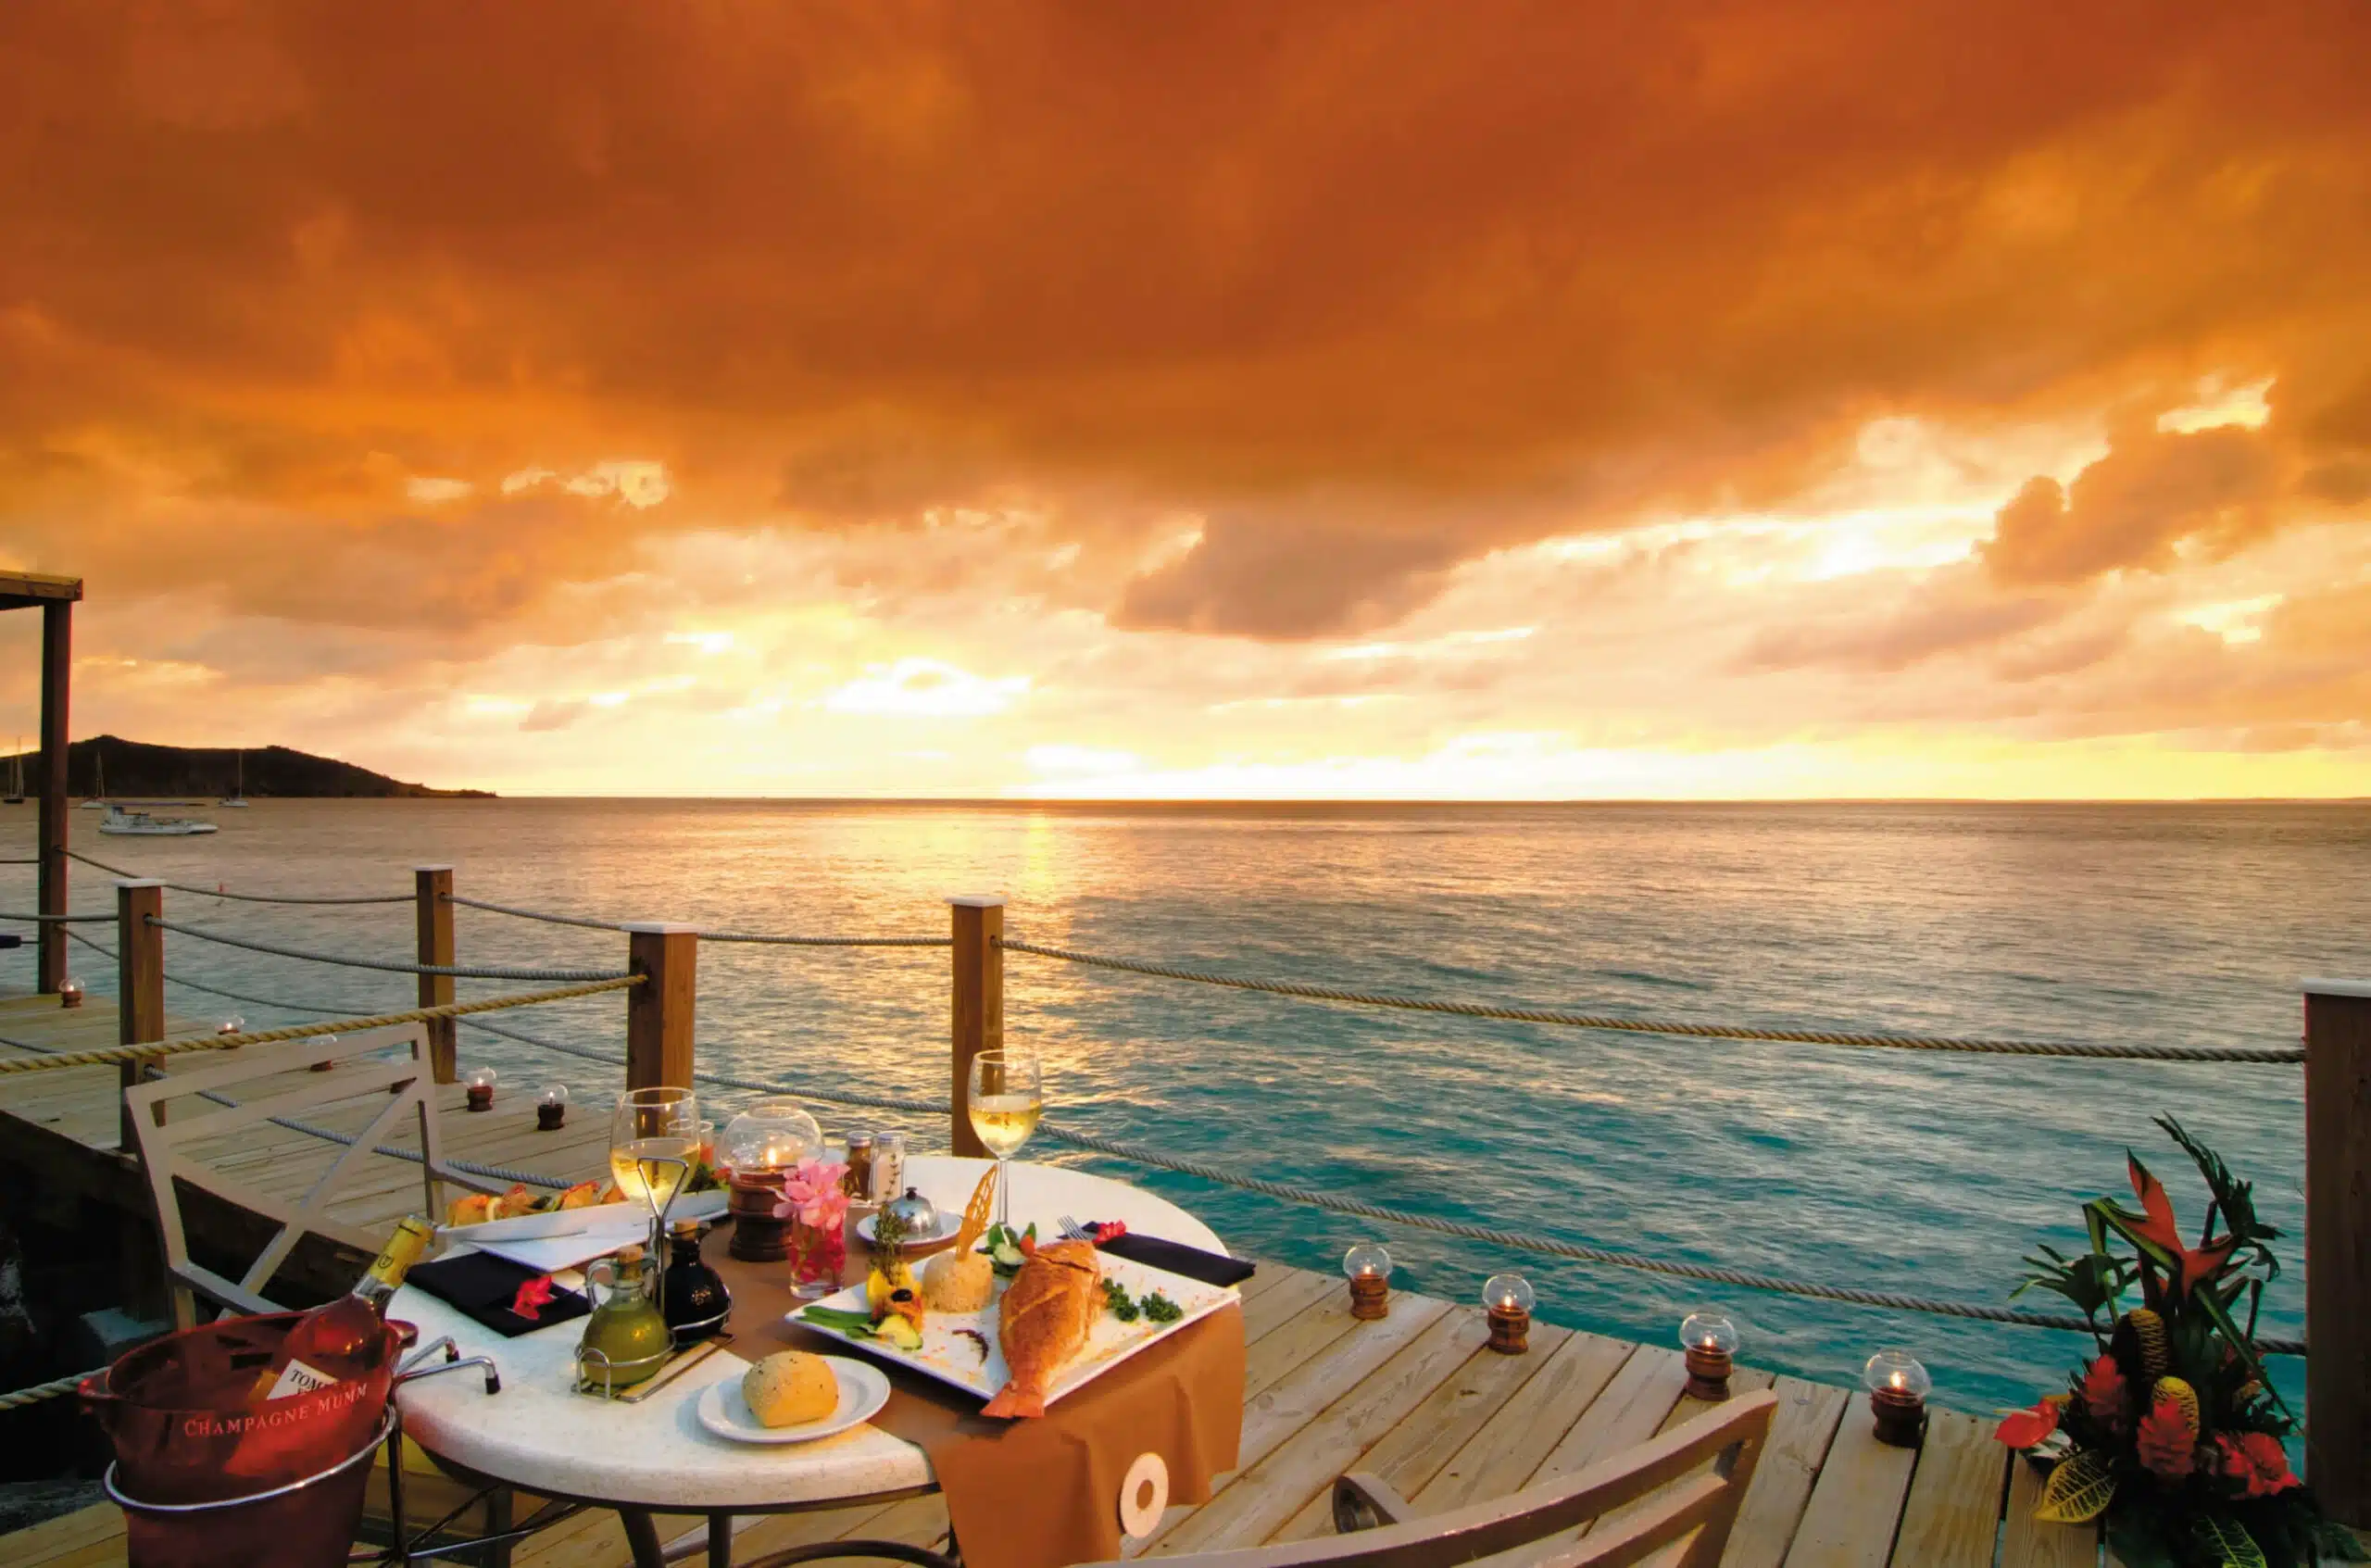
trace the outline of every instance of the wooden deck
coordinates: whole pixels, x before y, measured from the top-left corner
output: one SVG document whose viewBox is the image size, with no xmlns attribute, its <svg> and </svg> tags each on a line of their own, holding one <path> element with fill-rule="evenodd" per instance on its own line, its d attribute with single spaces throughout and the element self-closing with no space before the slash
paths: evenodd
<svg viewBox="0 0 2371 1568">
<path fill-rule="evenodd" d="M 1378 1472 L 1425 1512 L 1500 1495 L 1580 1468 L 1693 1414 L 1677 1350 L 1540 1325 L 1524 1357 L 1491 1353 L 1479 1310 L 1403 1293 L 1383 1322 L 1356 1323 L 1338 1277 L 1266 1263 L 1244 1289 L 1248 1345 L 1241 1464 L 1208 1504 L 1173 1511 L 1146 1549 L 1152 1554 L 1298 1538 L 1331 1530 L 1326 1492 L 1336 1475 L 1353 1467 Z M 1746 1369 L 1739 1388 L 1775 1387 L 1781 1398 L 1775 1426 L 1725 1562 L 1738 1568 L 2055 1568 L 2100 1562 L 2094 1532 L 2032 1522 L 2036 1478 L 1989 1437 L 1989 1420 L 1937 1411 L 1923 1451 L 1876 1445 L 1863 1399 L 1847 1390 Z M 105 1068 L 0 1077 L 0 1161 L 36 1165 L 47 1185 L 72 1178 L 83 1194 L 140 1194 L 116 1155 L 116 1070 Z M 459 1088 L 442 1102 L 448 1155 L 559 1175 L 597 1175 L 605 1163 L 607 1125 L 581 1110 L 565 1131 L 539 1135 L 523 1098 L 480 1117 L 461 1113 Z M 844 1535 L 933 1541 L 946 1531 L 945 1510 L 932 1499 L 748 1521 L 738 1555 Z M 0 1540 L 0 1562 L 53 1568 L 122 1562 L 122 1534 L 111 1508 L 94 1508 Z M 292 1132 L 219 1151 L 218 1168 L 270 1190 L 299 1192 L 335 1152 L 323 1142 Z M 0 1036 L 71 1048 L 114 1043 L 113 1010 L 97 999 L 75 1013 L 31 999 L 0 1002 Z M 625 1564 L 626 1545 L 614 1515 L 593 1512 L 521 1545 L 513 1559 L 524 1568 Z M 418 1202 L 417 1168 L 385 1159 L 336 1213 L 359 1227 L 385 1227 Z"/>
</svg>

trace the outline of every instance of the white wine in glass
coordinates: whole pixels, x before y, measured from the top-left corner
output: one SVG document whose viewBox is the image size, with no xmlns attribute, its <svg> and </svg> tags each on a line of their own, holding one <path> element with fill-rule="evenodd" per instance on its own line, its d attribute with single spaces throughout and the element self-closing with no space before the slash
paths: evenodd
<svg viewBox="0 0 2371 1568">
<path fill-rule="evenodd" d="M 969 1120 L 981 1143 L 998 1161 L 997 1198 L 1000 1223 L 1010 1224 L 1010 1158 L 1029 1141 L 1043 1114 L 1042 1072 L 1039 1059 L 1034 1051 L 1008 1048 L 981 1052 L 972 1060 L 967 1099 Z"/>
<path fill-rule="evenodd" d="M 613 1118 L 609 1158 L 612 1178 L 627 1199 L 643 1201 L 652 1212 L 655 1238 L 666 1210 L 686 1181 L 699 1138 L 696 1098 L 689 1088 L 653 1087 L 631 1090 L 620 1096 Z M 655 1242 L 652 1256 L 662 1256 Z"/>
</svg>

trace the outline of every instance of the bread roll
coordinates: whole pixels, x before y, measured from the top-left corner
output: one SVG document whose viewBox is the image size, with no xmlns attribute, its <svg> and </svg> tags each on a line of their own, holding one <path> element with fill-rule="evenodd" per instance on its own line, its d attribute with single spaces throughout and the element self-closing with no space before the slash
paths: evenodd
<svg viewBox="0 0 2371 1568">
<path fill-rule="evenodd" d="M 769 1356 L 750 1367 L 743 1380 L 743 1395 L 749 1409 L 762 1424 L 771 1428 L 814 1423 L 831 1416 L 838 1402 L 838 1384 L 830 1364 L 822 1357 L 800 1351 L 783 1351 Z"/>
<path fill-rule="evenodd" d="M 973 1312 L 985 1309 L 994 1291 L 995 1278 L 992 1262 L 986 1255 L 974 1252 L 947 1251 L 931 1259 L 922 1271 L 922 1293 L 924 1303 L 931 1311 L 949 1314 Z"/>
</svg>

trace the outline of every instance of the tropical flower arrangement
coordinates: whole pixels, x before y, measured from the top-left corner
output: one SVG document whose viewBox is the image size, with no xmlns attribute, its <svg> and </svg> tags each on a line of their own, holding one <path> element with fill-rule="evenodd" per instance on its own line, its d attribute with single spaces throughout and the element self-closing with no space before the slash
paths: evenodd
<svg viewBox="0 0 2371 1568">
<path fill-rule="evenodd" d="M 792 1222 L 789 1238 L 794 1279 L 803 1284 L 818 1281 L 836 1282 L 845 1261 L 845 1218 L 850 1204 L 843 1185 L 846 1164 L 811 1158 L 801 1160 L 784 1179 L 781 1199 L 774 1206 L 774 1217 Z"/>
<path fill-rule="evenodd" d="M 2035 1270 L 2013 1295 L 2039 1287 L 2064 1296 L 2084 1312 L 2098 1353 L 2071 1377 L 2068 1389 L 2001 1422 L 2001 1441 L 2052 1466 L 2034 1516 L 2061 1523 L 2103 1521 L 2113 1548 L 2129 1568 L 2301 1568 L 2318 1560 L 2365 1561 L 2351 1534 L 2325 1520 L 2310 1492 L 2290 1468 L 2286 1445 L 2298 1423 L 2266 1376 L 2252 1338 L 2264 1292 L 2280 1267 L 2268 1244 L 2280 1235 L 2255 1216 L 2252 1188 L 2171 1117 L 2155 1120 L 2197 1167 L 2212 1198 L 2195 1247 L 2186 1245 L 2164 1185 L 2127 1149 L 2129 1175 L 2139 1211 L 2106 1198 L 2084 1204 L 2089 1249 L 2071 1258 L 2044 1244 L 2025 1261 Z M 2126 1309 L 2126 1293 L 2138 1284 L 2139 1303 Z"/>
</svg>

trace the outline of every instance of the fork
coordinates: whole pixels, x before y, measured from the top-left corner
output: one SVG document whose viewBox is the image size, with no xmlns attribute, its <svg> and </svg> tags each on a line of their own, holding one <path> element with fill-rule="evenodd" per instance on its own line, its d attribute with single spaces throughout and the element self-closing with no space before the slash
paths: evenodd
<svg viewBox="0 0 2371 1568">
<path fill-rule="evenodd" d="M 1077 1240 L 1094 1240 L 1093 1233 L 1082 1226 L 1072 1215 L 1064 1214 L 1059 1217 L 1063 1239 Z"/>
</svg>

